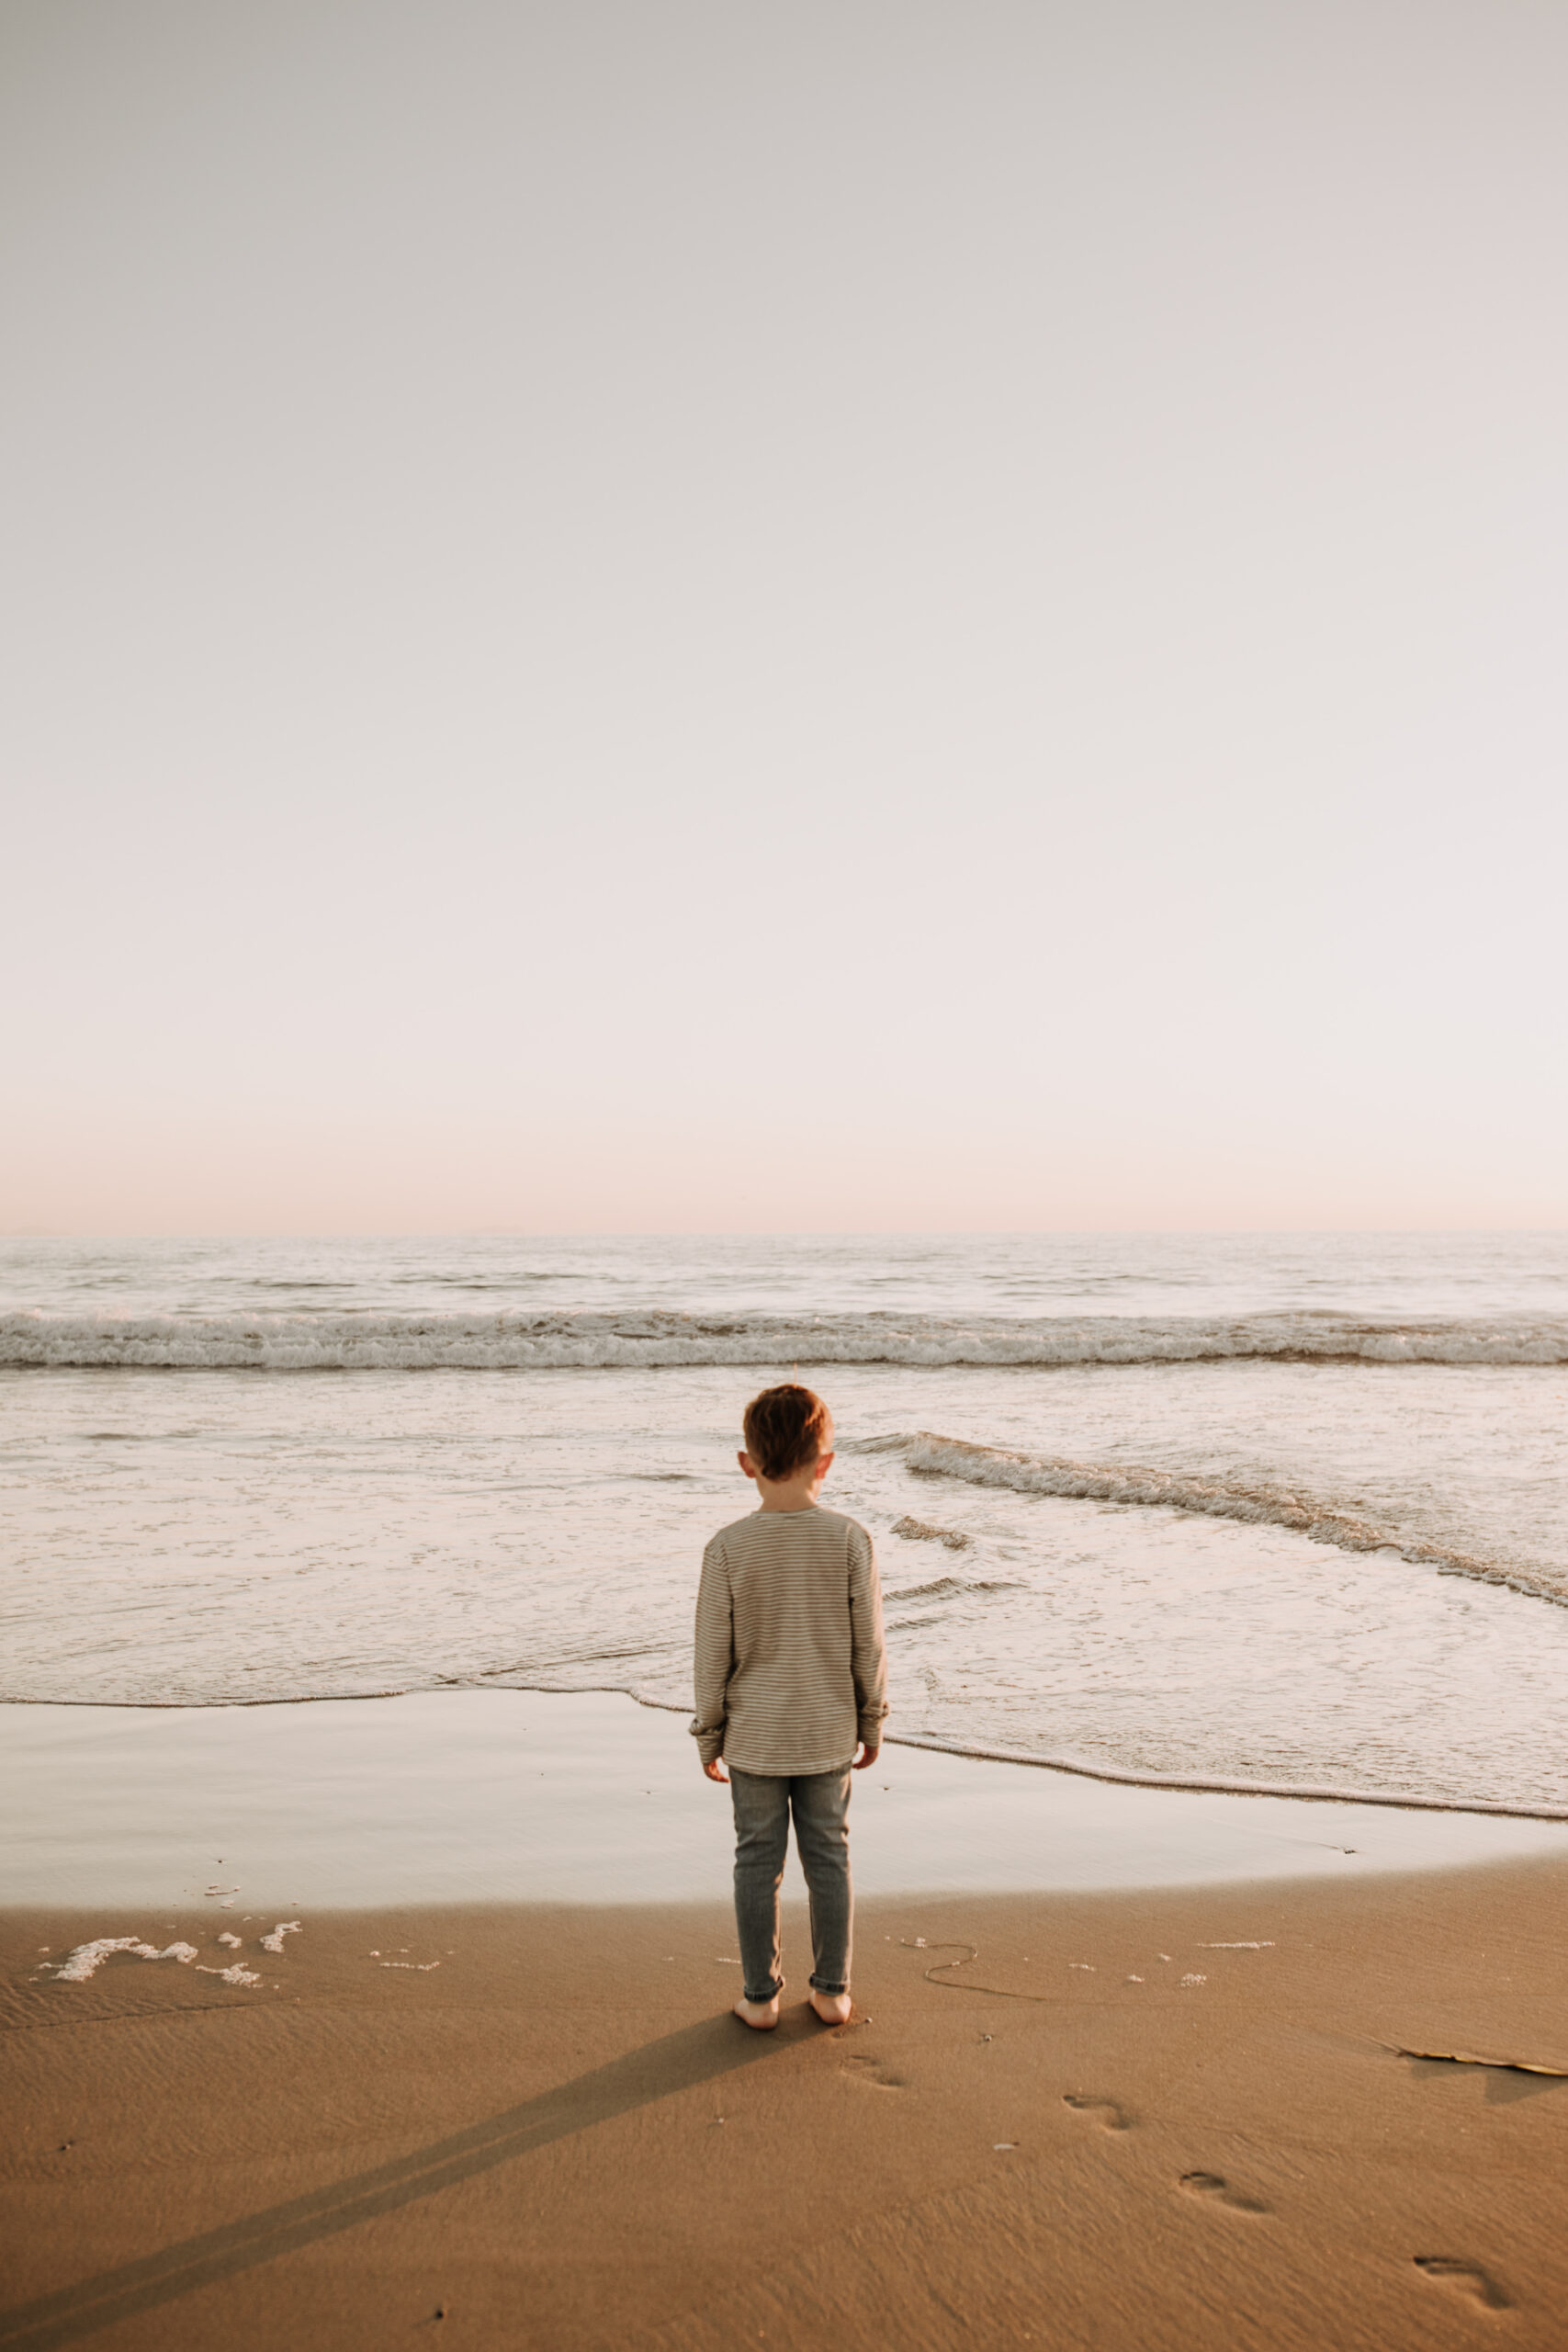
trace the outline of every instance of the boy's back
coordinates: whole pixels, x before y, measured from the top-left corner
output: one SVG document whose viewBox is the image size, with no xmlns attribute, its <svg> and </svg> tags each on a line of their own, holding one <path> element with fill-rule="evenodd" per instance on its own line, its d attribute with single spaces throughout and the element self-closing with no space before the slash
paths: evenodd
<svg viewBox="0 0 1568 2352">
<path fill-rule="evenodd" d="M 705 1764 L 722 1753 L 732 1768 L 761 1775 L 810 1774 L 848 1765 L 860 1740 L 875 1748 L 886 1710 L 880 1601 L 871 1538 L 854 1520 L 815 1504 L 802 1510 L 756 1510 L 718 1532 L 705 1551 L 698 1601 L 695 1650 L 696 1737 Z"/>
</svg>

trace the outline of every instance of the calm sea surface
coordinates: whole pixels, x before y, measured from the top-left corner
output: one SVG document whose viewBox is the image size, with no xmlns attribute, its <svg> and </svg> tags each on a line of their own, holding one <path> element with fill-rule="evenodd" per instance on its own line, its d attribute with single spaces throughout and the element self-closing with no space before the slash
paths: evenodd
<svg viewBox="0 0 1568 2352">
<path fill-rule="evenodd" d="M 0 1243 L 0 1468 L 9 1534 L 0 1698 L 177 1705 L 468 1687 L 608 1688 L 684 1707 L 696 1563 L 706 1534 L 750 1502 L 733 1462 L 740 1408 L 758 1386 L 797 1371 L 834 1406 L 841 1451 L 826 1499 L 862 1517 L 876 1536 L 887 1602 L 896 1734 L 936 1744 L 1160 1777 L 1568 1808 L 1568 1237 L 1554 1235 L 27 1242 Z"/>
</svg>

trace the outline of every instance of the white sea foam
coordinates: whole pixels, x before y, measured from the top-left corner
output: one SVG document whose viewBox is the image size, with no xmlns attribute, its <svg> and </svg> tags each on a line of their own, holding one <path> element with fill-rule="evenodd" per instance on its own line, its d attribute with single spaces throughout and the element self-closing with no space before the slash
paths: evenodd
<svg viewBox="0 0 1568 2352">
<path fill-rule="evenodd" d="M 261 1949 L 271 1953 L 282 1955 L 284 1948 L 284 1939 L 290 1934 L 299 1934 L 301 1930 L 301 1922 L 296 1920 L 278 1922 L 271 1932 L 259 1939 Z"/>
<path fill-rule="evenodd" d="M 0 1315 L 0 1364 L 20 1367 L 106 1367 L 276 1371 L 742 1367 L 874 1365 L 942 1368 L 1126 1365 L 1248 1360 L 1480 1366 L 1568 1364 L 1568 1317 L 1517 1315 L 1404 1320 L 1302 1311 L 1227 1317 L 1132 1316 L 1020 1317 L 879 1313 L 797 1317 L 642 1313 L 213 1316 L 62 1315 L 26 1311 Z"/>
<path fill-rule="evenodd" d="M 973 1539 L 963 1531 L 922 1521 L 909 1514 L 904 1514 L 892 1523 L 890 1532 L 908 1540 L 935 1542 L 953 1550 L 969 1548 Z"/>
<path fill-rule="evenodd" d="M 197 1960 L 197 1947 L 179 1940 L 161 1950 L 134 1937 L 101 1938 L 74 1948 L 55 1972 L 55 1982 L 86 1983 L 109 1957 L 123 1951 L 147 1962 L 172 1960 L 186 1966 Z"/>
<path fill-rule="evenodd" d="M 1251 1482 L 1122 1464 L 1089 1464 L 986 1446 L 926 1431 L 863 1440 L 847 1451 L 898 1453 L 915 1475 L 950 1477 L 983 1487 L 1134 1507 L 1171 1509 L 1247 1523 L 1282 1527 L 1349 1553 L 1391 1555 L 1568 1606 L 1568 1586 L 1512 1564 L 1495 1561 L 1362 1519 L 1304 1493 Z"/>
</svg>

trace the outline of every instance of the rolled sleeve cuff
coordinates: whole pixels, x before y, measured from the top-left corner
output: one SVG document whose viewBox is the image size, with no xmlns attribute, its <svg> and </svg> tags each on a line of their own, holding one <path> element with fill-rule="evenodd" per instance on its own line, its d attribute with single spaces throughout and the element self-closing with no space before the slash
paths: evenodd
<svg viewBox="0 0 1568 2352">
<path fill-rule="evenodd" d="M 722 1723 L 716 1726 L 705 1726 L 694 1717 L 688 1727 L 691 1735 L 697 1742 L 700 1759 L 705 1766 L 718 1759 L 723 1752 L 726 1727 Z"/>
<path fill-rule="evenodd" d="M 861 1714 L 857 1725 L 857 1736 L 867 1748 L 878 1748 L 883 1743 L 884 1730 L 887 1712 L 885 1708 L 880 1714 Z"/>
</svg>

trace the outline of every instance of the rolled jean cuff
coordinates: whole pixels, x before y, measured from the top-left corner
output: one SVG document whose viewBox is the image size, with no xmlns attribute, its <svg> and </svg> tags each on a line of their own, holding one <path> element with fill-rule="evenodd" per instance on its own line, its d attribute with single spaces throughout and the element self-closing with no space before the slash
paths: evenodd
<svg viewBox="0 0 1568 2352">
<path fill-rule="evenodd" d="M 743 1997 L 750 2002 L 764 2004 L 777 1996 L 784 1988 L 786 1980 L 780 1975 L 768 1980 L 763 1990 L 755 1990 L 749 1984 L 743 1986 Z"/>
<path fill-rule="evenodd" d="M 837 1997 L 849 1993 L 849 1984 L 844 1982 L 829 1982 L 814 1973 L 809 1980 L 811 1987 L 828 1997 Z"/>
</svg>

